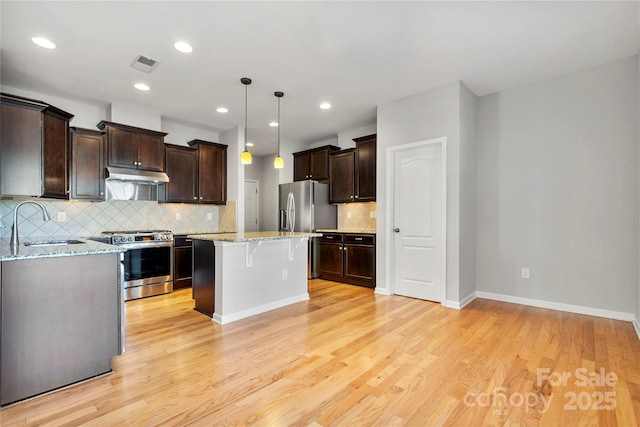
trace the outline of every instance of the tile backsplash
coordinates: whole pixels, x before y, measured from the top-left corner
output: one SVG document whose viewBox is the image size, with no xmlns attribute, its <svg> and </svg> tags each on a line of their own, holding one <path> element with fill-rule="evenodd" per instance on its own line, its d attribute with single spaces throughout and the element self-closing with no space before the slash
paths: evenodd
<svg viewBox="0 0 640 427">
<path fill-rule="evenodd" d="M 355 203 L 338 204 L 338 229 L 347 229 L 376 230 L 376 218 L 377 206 L 376 202 L 361 202 Z"/>
<path fill-rule="evenodd" d="M 149 201 L 120 201 L 90 202 L 41 200 L 36 200 L 43 204 L 51 217 L 51 221 L 43 221 L 40 209 L 33 205 L 25 205 L 20 208 L 18 215 L 20 238 L 63 237 L 72 236 L 79 237 L 98 236 L 102 231 L 121 230 L 164 229 L 179 233 L 214 231 L 235 231 L 235 201 L 230 202 L 225 206 L 210 205 L 166 204 Z M 10 228 L 13 222 L 13 209 L 23 200 L 1 200 L 0 205 L 0 219 L 6 227 L 0 229 L 0 239 L 10 239 Z M 224 223 L 220 223 L 220 218 L 225 218 Z M 62 216 L 67 217 L 61 222 Z"/>
</svg>

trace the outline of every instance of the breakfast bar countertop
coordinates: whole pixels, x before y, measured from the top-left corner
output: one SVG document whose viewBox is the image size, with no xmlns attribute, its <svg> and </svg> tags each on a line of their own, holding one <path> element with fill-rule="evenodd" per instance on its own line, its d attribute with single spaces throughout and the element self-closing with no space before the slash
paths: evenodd
<svg viewBox="0 0 640 427">
<path fill-rule="evenodd" d="M 290 239 L 294 238 L 311 237 L 320 237 L 322 233 L 296 232 L 266 231 L 262 232 L 227 233 L 199 234 L 188 235 L 188 237 L 193 239 L 220 242 L 227 242 L 236 243 L 253 241 L 274 240 Z"/>
</svg>

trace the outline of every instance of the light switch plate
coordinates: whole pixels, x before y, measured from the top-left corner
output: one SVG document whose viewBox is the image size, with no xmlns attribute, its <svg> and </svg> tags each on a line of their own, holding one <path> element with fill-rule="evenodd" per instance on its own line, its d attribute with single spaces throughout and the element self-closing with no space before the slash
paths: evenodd
<svg viewBox="0 0 640 427">
<path fill-rule="evenodd" d="M 62 222 L 66 221 L 66 213 L 64 212 L 57 212 L 57 220 L 58 222 Z"/>
<path fill-rule="evenodd" d="M 176 220 L 179 220 L 177 221 L 181 220 L 181 215 L 180 213 L 176 213 L 175 216 Z"/>
</svg>

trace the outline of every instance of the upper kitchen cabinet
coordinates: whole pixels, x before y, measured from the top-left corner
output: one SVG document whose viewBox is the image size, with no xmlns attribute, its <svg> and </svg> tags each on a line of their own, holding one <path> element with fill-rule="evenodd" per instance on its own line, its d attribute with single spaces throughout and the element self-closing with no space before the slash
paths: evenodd
<svg viewBox="0 0 640 427">
<path fill-rule="evenodd" d="M 355 193 L 356 201 L 376 201 L 376 149 L 377 135 L 375 134 L 353 139 L 356 143 L 355 158 Z"/>
<path fill-rule="evenodd" d="M 309 179 L 319 181 L 325 181 L 329 179 L 329 154 L 341 149 L 336 146 L 329 145 L 294 153 L 293 152 L 294 162 L 294 181 L 301 181 Z"/>
<path fill-rule="evenodd" d="M 189 142 L 189 146 L 196 148 L 198 155 L 198 203 L 221 204 L 225 204 L 227 195 L 227 146 L 225 145 L 196 139 Z"/>
<path fill-rule="evenodd" d="M 0 93 L 0 195 L 32 196 L 65 199 L 69 197 L 69 122 L 73 115 L 41 101 Z"/>
<path fill-rule="evenodd" d="M 104 133 L 94 130 L 71 127 L 71 163 L 70 186 L 70 198 L 78 200 L 101 201 L 105 199 L 104 192 L 105 178 L 104 174 L 106 151 Z"/>
<path fill-rule="evenodd" d="M 376 134 L 354 139 L 357 148 L 346 149 L 336 153 L 331 153 L 329 157 L 330 192 L 329 197 L 331 203 L 339 203 L 376 201 Z"/>
<path fill-rule="evenodd" d="M 106 131 L 107 147 L 107 162 L 108 166 L 164 172 L 165 160 L 165 155 L 164 138 L 167 134 L 163 132 L 155 131 L 106 121 L 102 121 L 96 126 L 100 129 Z"/>
<path fill-rule="evenodd" d="M 164 194 L 160 193 L 161 200 L 170 203 L 198 203 L 198 197 L 197 187 L 198 183 L 198 151 L 193 148 L 166 144 L 166 157 L 165 162 L 166 168 L 166 172 L 169 177 L 169 182 L 164 184 Z"/>
</svg>

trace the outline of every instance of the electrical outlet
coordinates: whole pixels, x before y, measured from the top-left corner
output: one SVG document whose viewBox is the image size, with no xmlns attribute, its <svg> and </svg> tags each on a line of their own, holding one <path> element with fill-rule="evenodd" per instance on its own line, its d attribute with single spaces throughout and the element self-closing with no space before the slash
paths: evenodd
<svg viewBox="0 0 640 427">
<path fill-rule="evenodd" d="M 528 268 L 522 268 L 521 271 L 521 278 L 524 279 L 530 279 L 530 269 Z"/>
<path fill-rule="evenodd" d="M 283 269 L 282 272 L 282 280 L 287 280 L 288 276 L 288 271 L 287 269 Z"/>
<path fill-rule="evenodd" d="M 212 219 L 212 213 L 207 213 L 206 219 L 209 221 L 213 220 Z"/>
<path fill-rule="evenodd" d="M 175 215 L 175 219 L 179 221 L 181 220 L 181 215 L 180 213 L 176 213 Z"/>
<path fill-rule="evenodd" d="M 62 222 L 66 221 L 66 213 L 64 212 L 57 212 L 57 220 L 58 222 Z"/>
<path fill-rule="evenodd" d="M 369 214 L 369 218 L 375 218 L 375 211 L 370 211 Z"/>
<path fill-rule="evenodd" d="M 351 217 L 351 212 L 347 212 L 347 218 L 350 219 Z"/>
</svg>

